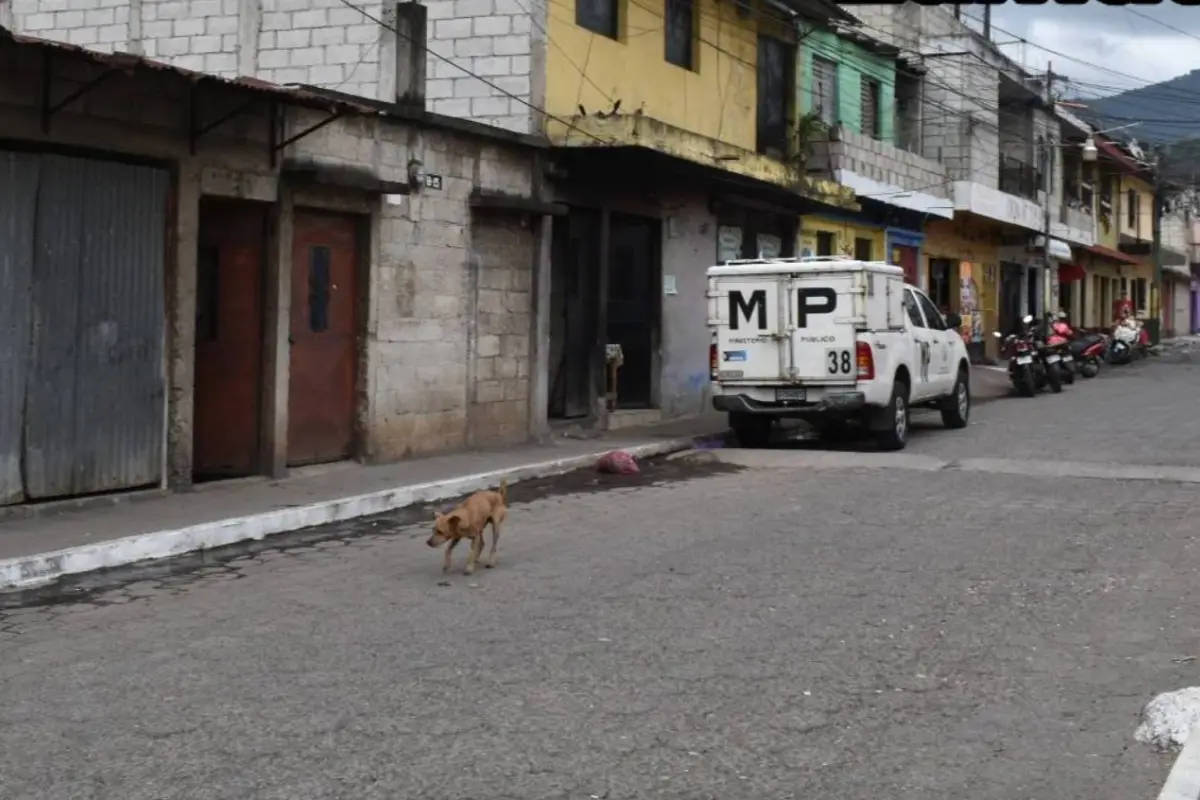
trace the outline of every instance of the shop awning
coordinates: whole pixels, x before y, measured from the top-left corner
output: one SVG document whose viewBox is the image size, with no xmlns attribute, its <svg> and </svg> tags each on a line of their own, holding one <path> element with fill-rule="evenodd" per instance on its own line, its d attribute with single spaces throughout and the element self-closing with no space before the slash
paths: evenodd
<svg viewBox="0 0 1200 800">
<path fill-rule="evenodd" d="M 1087 251 L 1111 260 L 1133 265 L 1137 265 L 1142 263 L 1141 259 L 1126 254 L 1100 245 L 1095 245 L 1085 248 Z"/>
<path fill-rule="evenodd" d="M 1067 283 L 1081 281 L 1086 277 L 1086 270 L 1080 265 L 1073 263 L 1060 263 L 1058 271 L 1058 279 L 1060 283 Z"/>
</svg>

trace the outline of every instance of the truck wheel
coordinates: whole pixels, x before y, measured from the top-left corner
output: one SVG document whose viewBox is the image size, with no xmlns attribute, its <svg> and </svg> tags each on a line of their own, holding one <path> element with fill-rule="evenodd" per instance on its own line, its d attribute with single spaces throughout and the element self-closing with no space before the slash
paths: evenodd
<svg viewBox="0 0 1200 800">
<path fill-rule="evenodd" d="M 951 395 L 943 400 L 941 415 L 944 426 L 950 429 L 959 429 L 964 428 L 969 424 L 970 409 L 971 403 L 969 381 L 969 371 L 962 367 L 959 372 Z"/>
<path fill-rule="evenodd" d="M 888 406 L 882 412 L 882 421 L 885 427 L 876 433 L 876 441 L 880 450 L 887 451 L 895 451 L 903 449 L 906 444 L 909 425 L 909 388 L 903 380 L 896 380 Z"/>
<path fill-rule="evenodd" d="M 772 429 L 772 419 L 767 416 L 743 414 L 730 414 L 730 424 L 738 444 L 744 448 L 756 448 L 765 447 L 770 441 Z"/>
</svg>

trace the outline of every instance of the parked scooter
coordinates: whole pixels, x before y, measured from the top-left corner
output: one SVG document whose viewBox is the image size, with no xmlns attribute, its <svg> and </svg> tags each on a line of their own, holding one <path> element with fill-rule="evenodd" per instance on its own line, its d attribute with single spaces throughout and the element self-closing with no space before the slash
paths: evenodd
<svg viewBox="0 0 1200 800">
<path fill-rule="evenodd" d="M 1108 352 L 1108 360 L 1110 364 L 1117 365 L 1127 364 L 1136 358 L 1142 357 L 1139 354 L 1143 331 L 1140 322 L 1131 317 L 1124 317 L 1114 326 L 1111 345 Z"/>
<path fill-rule="evenodd" d="M 1075 383 L 1075 361 L 1070 348 L 1070 343 L 1074 333 L 1066 319 L 1067 315 L 1061 311 L 1050 325 L 1046 342 L 1051 354 L 1059 356 L 1058 366 L 1062 382 L 1069 385 Z"/>
<path fill-rule="evenodd" d="M 1002 354 L 1009 358 L 1008 371 L 1010 382 L 1019 395 L 1033 397 L 1040 388 L 1048 383 L 1053 391 L 1060 392 L 1062 387 L 1056 370 L 1052 377 L 1048 374 L 1044 357 L 1039 351 L 1039 345 L 1032 331 L 1033 317 L 1028 315 L 1022 319 L 1023 327 L 1021 335 L 1014 334 L 1004 337 L 999 331 L 992 333 L 995 337 L 1002 340 Z"/>
<path fill-rule="evenodd" d="M 1078 368 L 1080 375 L 1085 378 L 1093 378 L 1099 373 L 1101 365 L 1107 358 L 1109 343 L 1109 338 L 1105 333 L 1093 332 L 1087 333 L 1077 332 L 1069 346 Z"/>
</svg>

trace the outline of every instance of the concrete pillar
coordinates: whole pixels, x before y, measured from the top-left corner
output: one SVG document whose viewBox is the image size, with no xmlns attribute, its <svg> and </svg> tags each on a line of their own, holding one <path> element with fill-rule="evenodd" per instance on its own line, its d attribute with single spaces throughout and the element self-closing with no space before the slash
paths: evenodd
<svg viewBox="0 0 1200 800">
<path fill-rule="evenodd" d="M 167 485 L 175 488 L 191 486 L 192 480 L 193 448 L 195 329 L 199 203 L 201 191 L 201 170 L 194 162 L 183 161 L 176 174 L 174 219 L 168 254 L 167 285 L 167 378 L 168 384 L 166 461 L 165 477 Z"/>
<path fill-rule="evenodd" d="M 274 479 L 287 476 L 288 410 L 290 366 L 290 334 L 292 254 L 294 207 L 290 188 L 281 183 L 277 202 L 271 214 L 271 231 L 264 288 L 265 306 L 263 357 L 263 434 L 262 471 Z"/>
<path fill-rule="evenodd" d="M 553 224 L 553 215 L 542 215 L 536 225 L 537 243 L 533 268 L 532 295 L 533 307 L 531 341 L 532 350 L 530 383 L 529 434 L 531 441 L 541 441 L 549 436 L 548 403 L 550 375 L 550 331 Z"/>
<path fill-rule="evenodd" d="M 427 7 L 420 2 L 406 2 L 396 5 L 396 34 L 394 38 L 396 50 L 395 65 L 395 95 L 387 100 L 413 110 L 425 110 L 426 70 L 427 52 L 426 48 L 427 26 Z"/>
<path fill-rule="evenodd" d="M 259 41 L 262 22 L 262 0 L 238 0 L 237 59 L 237 70 L 239 76 L 256 77 L 258 68 L 258 59 Z"/>
</svg>

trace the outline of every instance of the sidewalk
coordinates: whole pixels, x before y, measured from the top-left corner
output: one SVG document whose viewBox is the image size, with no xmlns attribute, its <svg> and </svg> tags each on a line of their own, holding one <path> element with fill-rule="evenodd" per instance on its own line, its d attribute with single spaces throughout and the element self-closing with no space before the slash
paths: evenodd
<svg viewBox="0 0 1200 800">
<path fill-rule="evenodd" d="M 33 588 L 66 576 L 224 546 L 317 525 L 371 515 L 425 502 L 440 501 L 495 485 L 503 478 L 512 482 L 560 474 L 591 465 L 604 453 L 621 448 L 640 458 L 670 453 L 691 447 L 695 440 L 725 432 L 724 415 L 707 415 L 585 440 L 558 438 L 549 443 L 512 447 L 497 451 L 474 451 L 373 467 L 344 463 L 300 470 L 285 480 L 251 479 L 201 485 L 191 492 L 167 494 L 81 510 L 68 510 L 42 516 L 0 521 L 0 591 Z"/>
</svg>

